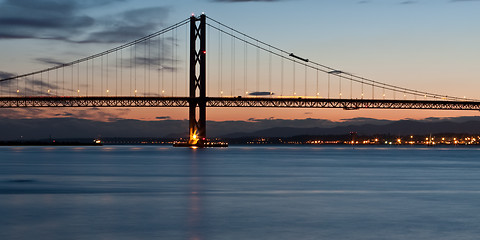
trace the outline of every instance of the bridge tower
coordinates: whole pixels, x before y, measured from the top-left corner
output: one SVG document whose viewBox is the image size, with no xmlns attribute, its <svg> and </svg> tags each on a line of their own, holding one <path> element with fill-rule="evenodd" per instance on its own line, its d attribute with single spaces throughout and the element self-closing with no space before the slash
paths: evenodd
<svg viewBox="0 0 480 240">
<path fill-rule="evenodd" d="M 189 98 L 189 139 L 188 144 L 191 145 L 203 146 L 206 142 L 206 15 L 203 14 L 198 17 L 192 15 L 190 18 L 190 77 L 189 87 L 190 91 Z"/>
</svg>

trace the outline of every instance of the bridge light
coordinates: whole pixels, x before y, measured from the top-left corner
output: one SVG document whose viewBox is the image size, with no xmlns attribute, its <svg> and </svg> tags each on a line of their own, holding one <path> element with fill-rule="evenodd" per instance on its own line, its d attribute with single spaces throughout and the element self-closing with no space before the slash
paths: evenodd
<svg viewBox="0 0 480 240">
<path fill-rule="evenodd" d="M 203 51 L 204 54 L 206 54 L 206 51 Z"/>
<path fill-rule="evenodd" d="M 50 93 L 51 90 L 49 89 L 48 88 L 47 93 Z"/>
<path fill-rule="evenodd" d="M 20 91 L 21 90 L 17 89 L 16 92 L 19 93 Z"/>
<path fill-rule="evenodd" d="M 109 90 L 107 88 L 106 92 L 109 93 Z"/>
</svg>

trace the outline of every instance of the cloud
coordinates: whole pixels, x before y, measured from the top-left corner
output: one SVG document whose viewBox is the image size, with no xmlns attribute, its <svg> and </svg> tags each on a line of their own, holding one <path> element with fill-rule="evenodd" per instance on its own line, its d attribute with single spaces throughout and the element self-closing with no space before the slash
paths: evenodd
<svg viewBox="0 0 480 240">
<path fill-rule="evenodd" d="M 169 116 L 160 116 L 155 118 L 158 120 L 169 120 L 172 118 Z"/>
<path fill-rule="evenodd" d="M 68 117 L 73 116 L 73 114 L 68 112 L 66 112 L 62 113 L 54 114 L 54 116 L 59 116 Z"/>
<path fill-rule="evenodd" d="M 45 95 L 49 95 L 46 90 L 48 89 L 50 90 L 50 94 L 54 94 L 56 90 L 57 92 L 61 88 L 57 85 L 36 79 L 27 79 L 27 83 L 23 77 L 22 79 L 14 79 L 7 81 L 0 81 L 0 94 L 13 95 L 17 94 L 17 86 L 20 91 L 20 95 L 36 96 L 40 95 L 44 96 Z M 3 75 L 8 76 L 8 73 Z M 10 75 L 13 76 L 15 75 Z"/>
<path fill-rule="evenodd" d="M 59 65 L 63 65 L 64 63 L 54 59 L 50 58 L 36 58 L 35 61 L 45 64 L 51 65 L 55 65 L 55 66 Z"/>
<path fill-rule="evenodd" d="M 15 74 L 7 72 L 0 71 L 0 80 L 3 79 L 11 78 L 12 77 L 16 76 Z"/>
<path fill-rule="evenodd" d="M 0 2 L 0 8 L 3 12 L 0 16 L 0 39 L 48 39 L 79 43 L 121 43 L 133 40 L 149 34 L 159 29 L 159 25 L 166 19 L 169 9 L 162 7 L 145 8 L 129 10 L 114 15 L 97 18 L 90 16 L 85 13 L 89 8 L 102 7 L 111 4 L 126 1 L 124 0 L 71 0 L 67 1 L 51 0 L 6 0 Z"/>
<path fill-rule="evenodd" d="M 23 108 L 16 109 L 8 108 L 1 108 L 0 111 L 0 119 L 34 119 L 38 117 L 43 115 L 46 111 L 45 109 L 37 108 L 31 108 L 27 109 Z"/>
<path fill-rule="evenodd" d="M 42 1 L 34 0 L 6 0 L 0 3 L 0 9 L 2 9 L 2 13 L 0 16 L 0 38 L 28 38 L 51 39 L 65 40 L 76 33 L 81 29 L 94 25 L 94 19 L 79 12 L 81 6 L 75 1 L 66 1 L 46 0 Z"/>
<path fill-rule="evenodd" d="M 100 30 L 92 33 L 83 40 L 78 41 L 82 43 L 116 43 L 129 41 L 152 33 L 159 30 L 159 26 L 167 17 L 170 9 L 163 7 L 154 7 L 152 8 L 146 8 L 129 10 L 117 15 L 112 16 L 108 16 L 99 21 L 103 25 Z"/>
<path fill-rule="evenodd" d="M 480 0 L 451 0 L 451 2 L 480 2 Z"/>
</svg>

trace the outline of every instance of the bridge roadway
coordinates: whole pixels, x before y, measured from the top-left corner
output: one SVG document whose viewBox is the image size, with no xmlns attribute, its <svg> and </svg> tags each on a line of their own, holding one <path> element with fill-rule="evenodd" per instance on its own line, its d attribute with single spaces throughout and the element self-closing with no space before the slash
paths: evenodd
<svg viewBox="0 0 480 240">
<path fill-rule="evenodd" d="M 446 110 L 480 110 L 480 101 L 423 100 L 394 100 L 372 99 L 331 99 L 308 97 L 206 97 L 206 107 L 264 107 L 287 108 L 342 108 L 346 110 L 367 109 L 423 109 Z M 198 101 L 198 98 L 180 97 L 128 97 L 122 96 L 94 97 L 96 96 L 86 97 L 48 96 L 28 97 L 0 97 L 0 108 L 50 107 L 188 107 L 190 101 Z"/>
</svg>

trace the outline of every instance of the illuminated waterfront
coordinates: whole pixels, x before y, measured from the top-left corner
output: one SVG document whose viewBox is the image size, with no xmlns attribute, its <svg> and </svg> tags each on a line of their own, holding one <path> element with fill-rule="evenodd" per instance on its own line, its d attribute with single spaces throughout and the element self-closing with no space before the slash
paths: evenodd
<svg viewBox="0 0 480 240">
<path fill-rule="evenodd" d="M 478 148 L 457 147 L 353 146 L 232 146 L 228 148 L 202 149 L 174 148 L 170 146 L 125 146 L 27 147 L 0 147 L 0 239 L 264 239 L 475 239 L 479 234 L 480 211 L 478 205 L 480 190 Z"/>
</svg>

